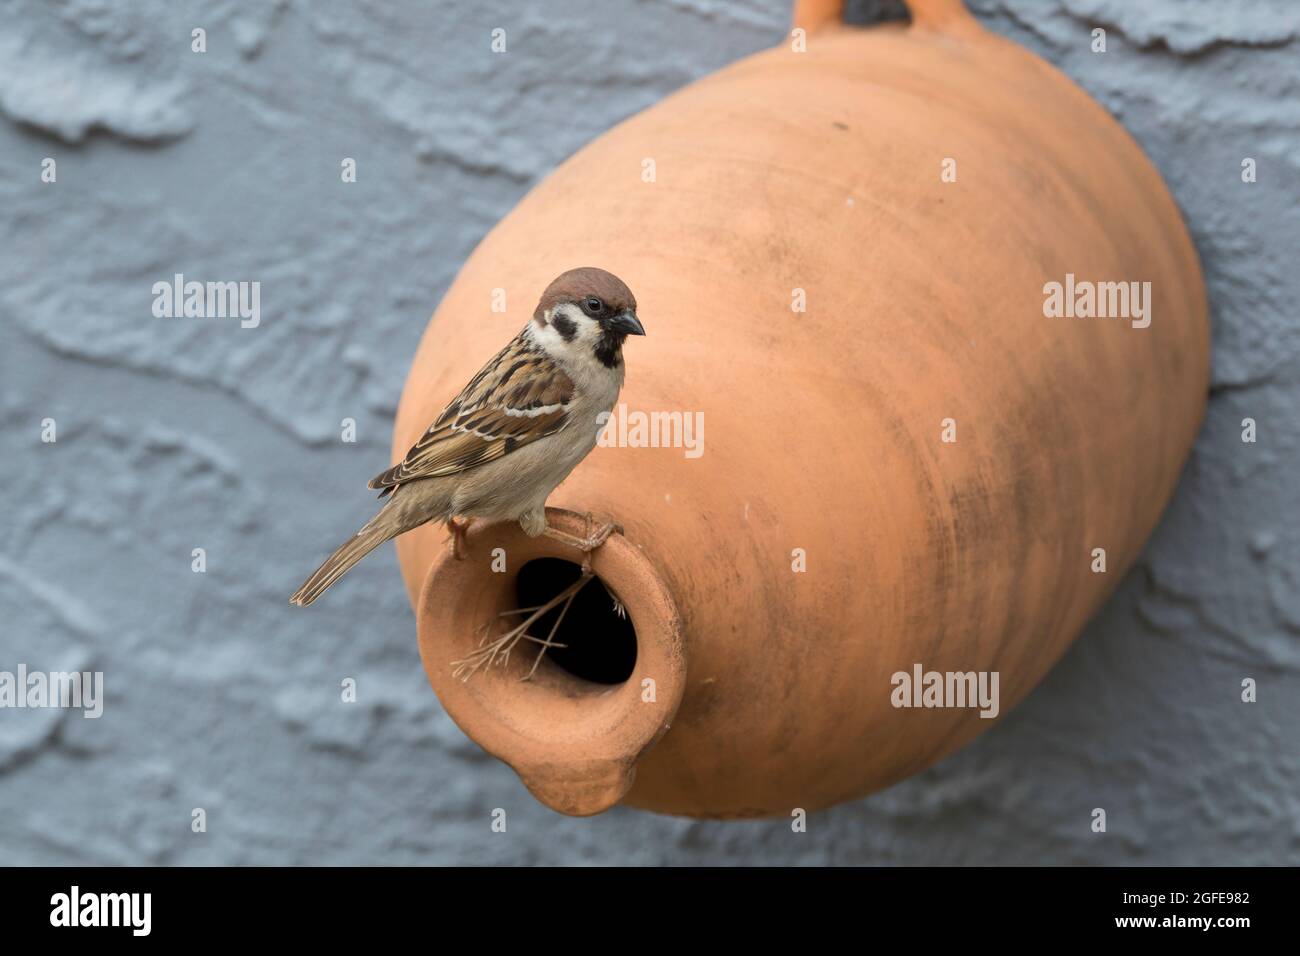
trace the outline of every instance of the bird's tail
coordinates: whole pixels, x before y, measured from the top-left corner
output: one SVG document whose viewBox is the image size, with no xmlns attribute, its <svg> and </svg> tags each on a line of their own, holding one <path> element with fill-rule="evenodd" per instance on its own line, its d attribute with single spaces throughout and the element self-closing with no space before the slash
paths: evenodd
<svg viewBox="0 0 1300 956">
<path fill-rule="evenodd" d="M 290 598 L 290 603 L 299 606 L 309 605 L 346 572 L 374 549 L 403 529 L 377 521 L 372 521 L 330 555 Z"/>
</svg>

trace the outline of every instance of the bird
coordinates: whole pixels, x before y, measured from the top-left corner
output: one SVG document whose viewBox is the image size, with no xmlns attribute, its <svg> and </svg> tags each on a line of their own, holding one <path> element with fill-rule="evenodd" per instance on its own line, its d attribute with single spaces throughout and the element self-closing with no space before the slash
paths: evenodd
<svg viewBox="0 0 1300 956">
<path fill-rule="evenodd" d="M 598 267 L 580 267 L 562 273 L 545 288 L 532 315 L 520 332 L 468 382 L 397 464 L 375 476 L 368 484 L 386 501 L 381 510 L 350 539 L 333 552 L 290 598 L 291 605 L 308 606 L 353 566 L 383 542 L 431 521 L 447 524 L 456 558 L 464 558 L 465 534 L 472 519 L 517 520 L 525 535 L 560 538 L 590 555 L 618 526 L 609 523 L 593 533 L 589 516 L 587 537 L 579 538 L 548 527 L 544 504 L 551 493 L 592 450 L 617 400 L 626 373 L 622 351 L 627 336 L 645 336 L 633 293 L 619 277 Z"/>
</svg>

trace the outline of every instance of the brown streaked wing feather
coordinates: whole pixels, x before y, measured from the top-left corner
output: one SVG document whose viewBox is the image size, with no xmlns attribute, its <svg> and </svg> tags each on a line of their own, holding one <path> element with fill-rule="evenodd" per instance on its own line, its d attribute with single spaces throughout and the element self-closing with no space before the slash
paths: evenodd
<svg viewBox="0 0 1300 956">
<path fill-rule="evenodd" d="M 452 475 L 498 459 L 520 447 L 557 432 L 566 426 L 574 391 L 573 381 L 543 352 L 530 344 L 520 335 L 487 364 L 446 408 L 400 463 L 371 479 L 368 487 L 388 489 L 411 480 Z"/>
</svg>

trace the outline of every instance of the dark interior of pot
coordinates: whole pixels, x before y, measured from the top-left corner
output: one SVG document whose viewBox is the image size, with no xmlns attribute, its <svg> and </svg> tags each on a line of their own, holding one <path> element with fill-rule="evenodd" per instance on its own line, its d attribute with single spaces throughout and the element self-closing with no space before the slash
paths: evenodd
<svg viewBox="0 0 1300 956">
<path fill-rule="evenodd" d="M 562 606 L 554 608 L 538 619 L 528 630 L 532 636 L 545 639 L 554 631 L 553 642 L 566 646 L 549 649 L 545 658 L 553 665 L 579 679 L 602 685 L 617 685 L 625 682 L 634 672 L 637 656 L 636 632 L 630 617 L 597 576 L 576 594 L 566 611 Z M 514 584 L 519 608 L 541 606 L 576 582 L 582 574 L 581 565 L 559 558 L 539 558 L 526 563 L 519 572 Z"/>
<path fill-rule="evenodd" d="M 522 680 L 560 691 L 567 697 L 601 694 L 625 684 L 634 675 L 638 659 L 638 638 L 631 613 L 614 599 L 614 590 L 594 574 L 581 585 L 582 569 L 579 563 L 555 556 L 540 556 L 525 561 L 515 573 L 474 572 L 468 565 L 453 565 L 451 570 L 472 576 L 457 592 L 457 607 L 452 619 L 459 623 L 444 637 L 442 666 L 484 691 L 503 676 L 512 687 Z M 523 635 L 495 653 L 488 653 L 494 644 L 526 623 Z"/>
</svg>

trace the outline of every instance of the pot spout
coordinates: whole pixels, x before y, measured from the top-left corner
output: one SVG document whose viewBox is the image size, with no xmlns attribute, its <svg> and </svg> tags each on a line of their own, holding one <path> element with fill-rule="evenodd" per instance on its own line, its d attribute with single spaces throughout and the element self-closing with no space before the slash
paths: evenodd
<svg viewBox="0 0 1300 956">
<path fill-rule="evenodd" d="M 427 677 L 449 715 L 465 733 L 487 751 L 513 767 L 534 797 L 558 812 L 578 816 L 600 813 L 622 800 L 634 783 L 637 761 L 667 732 L 681 701 L 686 679 L 686 661 L 677 606 L 655 565 L 636 544 L 617 532 L 592 554 L 591 567 L 596 579 L 585 584 L 561 620 L 550 648 L 523 638 L 508 655 L 467 674 L 463 663 L 488 643 L 529 616 L 507 612 L 548 603 L 579 578 L 582 553 L 551 537 L 527 538 L 516 522 L 473 523 L 466 538 L 468 557 L 459 560 L 446 549 L 430 565 L 417 604 L 418 641 Z M 586 519 L 572 512 L 547 508 L 549 527 L 580 539 L 586 535 Z M 563 604 L 537 622 L 527 631 L 535 638 L 546 639 Z"/>
</svg>

